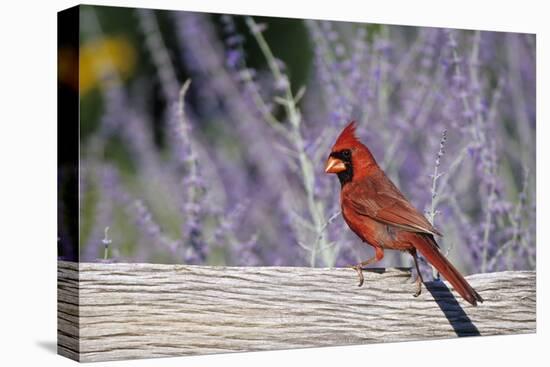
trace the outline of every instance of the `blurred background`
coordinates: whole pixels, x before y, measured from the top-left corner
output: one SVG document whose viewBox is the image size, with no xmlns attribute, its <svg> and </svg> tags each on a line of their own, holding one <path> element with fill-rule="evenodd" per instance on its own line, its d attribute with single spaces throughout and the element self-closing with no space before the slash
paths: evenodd
<svg viewBox="0 0 550 367">
<path fill-rule="evenodd" d="M 80 219 L 78 231 L 69 229 L 76 214 L 61 201 L 59 207 L 59 258 L 87 261 L 106 261 L 232 265 L 345 266 L 372 257 L 372 251 L 350 232 L 339 213 L 340 185 L 336 177 L 323 173 L 325 161 L 339 132 L 351 119 L 358 122 L 358 135 L 373 153 L 380 165 L 406 196 L 444 235 L 439 242 L 443 252 L 465 273 L 535 268 L 535 35 L 414 27 L 91 6 L 80 6 L 80 48 L 59 45 L 59 87 L 80 95 Z M 379 266 L 411 266 L 411 256 L 389 251 Z M 59 170 L 60 188 L 70 185 L 69 174 Z M 79 67 L 79 78 L 74 78 L 74 69 Z"/>
</svg>

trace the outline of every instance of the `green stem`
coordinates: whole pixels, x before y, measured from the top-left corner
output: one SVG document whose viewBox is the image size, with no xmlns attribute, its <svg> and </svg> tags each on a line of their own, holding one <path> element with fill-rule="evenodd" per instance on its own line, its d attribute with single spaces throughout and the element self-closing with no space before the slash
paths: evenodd
<svg viewBox="0 0 550 367">
<path fill-rule="evenodd" d="M 109 256 L 109 245 L 113 242 L 109 239 L 108 235 L 109 227 L 106 227 L 104 233 L 104 238 L 102 241 L 102 242 L 104 245 L 104 260 L 107 260 Z"/>
<path fill-rule="evenodd" d="M 305 146 L 303 138 L 300 131 L 301 119 L 301 115 L 296 104 L 296 100 L 293 95 L 290 84 L 286 76 L 282 73 L 270 48 L 262 34 L 258 29 L 254 20 L 250 17 L 246 17 L 246 23 L 260 48 L 277 83 L 282 83 L 284 87 L 283 105 L 287 116 L 290 122 L 291 130 L 288 137 L 298 153 L 298 160 L 300 168 L 302 181 L 306 194 L 307 205 L 316 233 L 316 237 L 321 239 L 315 242 L 310 255 L 310 264 L 313 268 L 316 264 L 318 249 L 327 249 L 326 242 L 326 238 L 324 234 L 323 211 L 321 203 L 317 203 L 314 196 L 314 171 L 312 162 L 305 153 Z M 333 261 L 328 250 L 321 252 L 325 265 L 331 265 Z"/>
</svg>

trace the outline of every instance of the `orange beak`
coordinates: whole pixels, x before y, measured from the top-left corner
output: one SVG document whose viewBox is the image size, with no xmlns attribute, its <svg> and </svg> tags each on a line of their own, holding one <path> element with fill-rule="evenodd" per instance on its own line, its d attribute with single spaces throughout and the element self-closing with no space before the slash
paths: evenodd
<svg viewBox="0 0 550 367">
<path fill-rule="evenodd" d="M 333 157 L 329 157 L 326 164 L 325 169 L 325 173 L 338 173 L 346 170 L 346 166 L 345 166 L 344 162 L 339 159 Z"/>
</svg>

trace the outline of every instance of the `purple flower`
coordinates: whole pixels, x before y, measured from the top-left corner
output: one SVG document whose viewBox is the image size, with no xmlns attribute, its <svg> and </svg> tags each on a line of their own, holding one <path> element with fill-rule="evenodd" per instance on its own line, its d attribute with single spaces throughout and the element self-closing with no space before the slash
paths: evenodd
<svg viewBox="0 0 550 367">
<path fill-rule="evenodd" d="M 103 256 L 105 227 L 109 227 L 109 254 L 123 260 L 243 265 L 346 265 L 365 258 L 364 247 L 340 217 L 330 220 L 340 210 L 338 182 L 323 174 L 322 166 L 339 131 L 351 119 L 358 120 L 358 134 L 369 147 L 383 169 L 417 208 L 423 209 L 445 235 L 439 244 L 463 272 L 535 268 L 535 237 L 535 40 L 533 35 L 380 25 L 372 28 L 356 23 L 304 20 L 313 57 L 305 85 L 290 85 L 296 60 L 281 60 L 264 35 L 271 21 L 256 23 L 254 18 L 231 15 L 213 16 L 187 12 L 170 12 L 162 28 L 156 23 L 163 19 L 150 9 L 136 12 L 144 48 L 155 73 L 123 81 L 112 69 L 102 73 L 102 106 L 97 127 L 81 143 L 82 258 L 91 262 Z M 83 40 L 102 37 L 101 22 L 83 22 Z M 399 254 L 389 255 L 384 265 L 405 265 Z M 192 79 L 191 89 L 181 91 L 181 74 Z M 66 246 L 71 240 L 60 223 L 60 245 Z"/>
</svg>

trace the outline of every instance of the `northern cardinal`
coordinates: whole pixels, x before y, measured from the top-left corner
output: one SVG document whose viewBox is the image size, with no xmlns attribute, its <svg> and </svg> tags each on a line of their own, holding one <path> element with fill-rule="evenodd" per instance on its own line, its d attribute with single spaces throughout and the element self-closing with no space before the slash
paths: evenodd
<svg viewBox="0 0 550 367">
<path fill-rule="evenodd" d="M 417 272 L 415 297 L 420 295 L 423 281 L 418 265 L 417 252 L 421 253 L 450 283 L 453 287 L 466 301 L 475 306 L 483 300 L 458 271 L 439 250 L 433 235 L 441 236 L 440 232 L 410 203 L 380 168 L 368 148 L 358 140 L 355 134 L 356 124 L 352 121 L 341 133 L 333 147 L 326 164 L 325 172 L 337 174 L 342 187 L 340 199 L 343 218 L 354 233 L 364 242 L 375 248 L 375 256 L 352 267 L 358 272 L 360 286 L 364 283 L 362 268 L 382 259 L 386 249 L 406 251 L 412 255 Z"/>
</svg>

